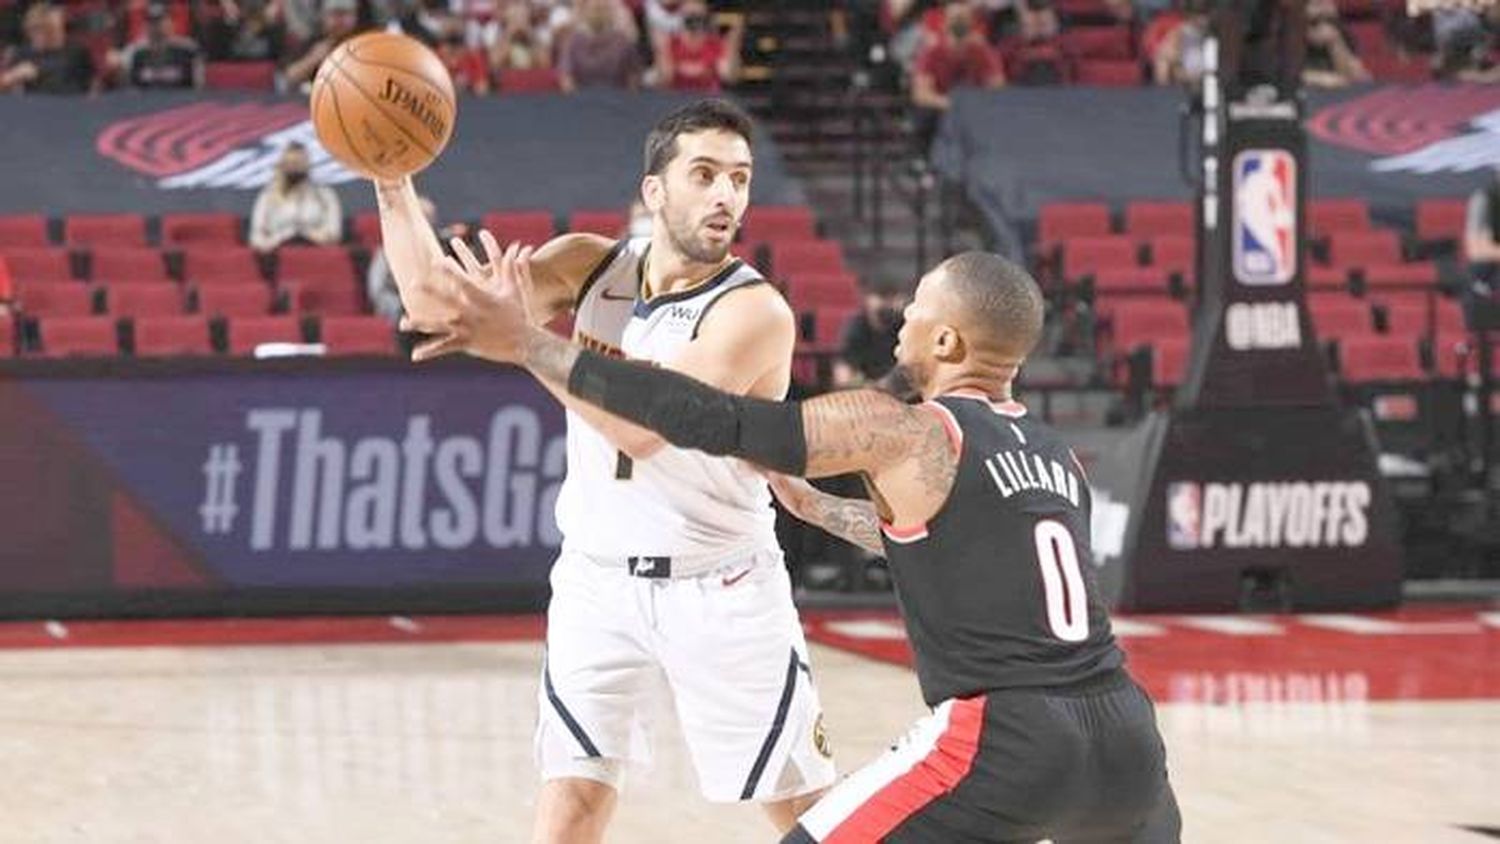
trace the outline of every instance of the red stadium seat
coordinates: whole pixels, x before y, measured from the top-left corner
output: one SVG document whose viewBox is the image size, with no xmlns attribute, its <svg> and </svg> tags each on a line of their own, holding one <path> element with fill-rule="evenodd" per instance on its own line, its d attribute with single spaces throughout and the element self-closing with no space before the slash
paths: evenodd
<svg viewBox="0 0 1500 844">
<path fill-rule="evenodd" d="M 1356 199 L 1315 199 L 1308 202 L 1309 227 L 1313 238 L 1320 239 L 1325 238 L 1336 231 L 1362 231 L 1370 228 L 1370 219 L 1368 206 L 1364 200 Z"/>
<path fill-rule="evenodd" d="M 1178 271 L 1187 277 L 1195 276 L 1196 254 L 1196 239 L 1192 236 L 1161 235 L 1152 238 L 1150 244 L 1151 266 L 1169 273 Z"/>
<path fill-rule="evenodd" d="M 50 242 L 47 217 L 38 214 L 0 216 L 0 248 L 19 247 L 46 247 Z"/>
<path fill-rule="evenodd" d="M 274 62 L 208 62 L 204 68 L 204 88 L 212 90 L 273 91 L 275 86 L 276 66 Z"/>
<path fill-rule="evenodd" d="M 97 283 L 113 284 L 118 283 L 160 283 L 172 281 L 161 253 L 157 249 L 138 247 L 102 247 L 92 250 L 90 257 L 90 279 Z"/>
<path fill-rule="evenodd" d="M 1310 289 L 1319 290 L 1346 290 L 1349 284 L 1348 271 L 1341 267 L 1331 267 L 1316 265 L 1307 265 L 1305 269 L 1305 281 Z"/>
<path fill-rule="evenodd" d="M 183 272 L 186 280 L 194 285 L 264 283 L 264 278 L 255 253 L 247 247 L 196 247 L 185 250 L 183 254 Z"/>
<path fill-rule="evenodd" d="M 285 283 L 281 287 L 287 291 L 292 310 L 299 313 L 349 315 L 363 314 L 367 311 L 362 289 L 351 282 L 311 279 Z"/>
<path fill-rule="evenodd" d="M 1368 230 L 1364 231 L 1335 231 L 1329 237 L 1329 265 L 1337 267 L 1365 267 L 1400 263 L 1402 259 L 1400 237 L 1396 232 L 1387 230 Z"/>
<path fill-rule="evenodd" d="M 87 246 L 142 247 L 146 246 L 145 220 L 140 214 L 81 214 L 68 216 L 64 223 L 64 241 L 73 246 Z"/>
<path fill-rule="evenodd" d="M 230 284 L 208 285 L 196 289 L 193 294 L 197 311 L 210 317 L 233 317 L 260 316 L 268 314 L 272 310 L 273 294 L 271 288 L 262 283 Z"/>
<path fill-rule="evenodd" d="M 1041 207 L 1038 222 L 1038 247 L 1047 251 L 1067 238 L 1101 236 L 1111 234 L 1110 212 L 1108 206 L 1098 202 L 1061 202 L 1045 204 Z"/>
<path fill-rule="evenodd" d="M 1406 287 L 1435 287 L 1440 279 L 1437 265 L 1430 261 L 1416 262 L 1366 266 L 1364 273 L 1365 281 L 1370 288 Z"/>
<path fill-rule="evenodd" d="M 285 281 L 327 280 L 353 284 L 355 280 L 355 267 L 348 252 L 343 246 L 299 246 L 282 248 L 277 251 L 277 279 Z"/>
<path fill-rule="evenodd" d="M 213 353 L 207 318 L 199 315 L 178 315 L 137 319 L 134 323 L 134 351 L 137 356 L 175 356 L 208 355 Z"/>
<path fill-rule="evenodd" d="M 71 282 L 74 278 L 69 254 L 66 250 L 55 248 L 7 248 L 1 252 L 12 279 L 17 282 L 30 281 Z"/>
<path fill-rule="evenodd" d="M 240 220 L 234 213 L 202 213 L 164 214 L 161 219 L 161 237 L 163 245 L 178 246 L 213 245 L 235 246 L 240 244 Z"/>
<path fill-rule="evenodd" d="M 1151 344 L 1152 352 L 1152 384 L 1164 386 L 1176 386 L 1181 384 L 1185 377 L 1191 350 L 1191 337 L 1179 337 L 1161 339 Z"/>
<path fill-rule="evenodd" d="M 1309 297 L 1308 306 L 1315 330 L 1320 338 L 1338 338 L 1368 335 L 1373 331 L 1372 315 L 1369 307 L 1364 301 L 1345 298 L 1319 297 Z"/>
<path fill-rule="evenodd" d="M 351 355 L 393 355 L 400 352 L 394 327 L 381 316 L 347 316 L 343 317 L 326 317 L 321 320 L 321 341 L 327 349 L 327 354 L 336 356 Z"/>
<path fill-rule="evenodd" d="M 769 245 L 771 271 L 784 278 L 807 274 L 848 273 L 840 244 L 832 240 L 803 240 L 799 241 L 779 241 Z"/>
<path fill-rule="evenodd" d="M 1094 291 L 1096 296 L 1123 295 L 1164 295 L 1170 292 L 1168 276 L 1163 269 L 1155 267 L 1125 267 L 1102 269 L 1095 273 Z"/>
<path fill-rule="evenodd" d="M 627 228 L 628 220 L 625 211 L 604 209 L 573 211 L 569 219 L 568 230 L 572 232 L 582 232 L 598 234 L 610 238 L 619 238 Z"/>
<path fill-rule="evenodd" d="M 769 242 L 781 240 L 817 240 L 816 222 L 811 209 L 805 206 L 754 206 L 748 212 L 743 223 L 741 234 L 742 240 L 750 242 Z"/>
<path fill-rule="evenodd" d="M 149 317 L 175 315 L 183 313 L 182 291 L 176 283 L 131 283 L 112 285 L 106 288 L 106 312 L 118 317 Z"/>
<path fill-rule="evenodd" d="M 1182 338 L 1189 336 L 1189 323 L 1186 309 L 1174 300 L 1143 299 L 1139 300 L 1121 300 L 1111 307 L 1109 313 L 1109 332 L 1113 349 L 1120 352 L 1128 352 L 1139 345 L 1153 343 L 1161 339 Z"/>
<path fill-rule="evenodd" d="M 1078 85 L 1104 87 L 1137 87 L 1142 85 L 1143 76 L 1140 64 L 1133 60 L 1113 60 L 1091 59 L 1078 61 L 1074 67 L 1074 83 Z"/>
<path fill-rule="evenodd" d="M 94 290 L 79 283 L 60 283 L 53 281 L 16 281 L 14 294 L 20 310 L 27 315 L 41 317 L 68 316 L 85 316 L 94 313 Z"/>
<path fill-rule="evenodd" d="M 1467 219 L 1467 201 L 1460 199 L 1426 199 L 1418 201 L 1416 209 L 1416 235 L 1419 240 L 1426 242 L 1457 242 L 1462 239 Z"/>
<path fill-rule="evenodd" d="M 1134 45 L 1131 31 L 1128 26 L 1088 26 L 1065 29 L 1059 37 L 1059 43 L 1065 53 L 1074 58 L 1091 59 L 1120 60 L 1135 65 Z M 1140 80 L 1139 66 L 1135 70 L 1137 84 Z"/>
<path fill-rule="evenodd" d="M 498 211 L 485 214 L 481 221 L 481 226 L 492 233 L 502 246 L 518 241 L 525 245 L 539 246 L 552 238 L 555 233 L 555 221 L 551 211 Z"/>
<path fill-rule="evenodd" d="M 1062 270 L 1064 279 L 1076 282 L 1085 275 L 1103 270 L 1129 269 L 1137 266 L 1137 245 L 1133 239 L 1124 235 L 1110 235 L 1106 236 L 1069 238 L 1063 242 Z"/>
<path fill-rule="evenodd" d="M 1007 79 L 1015 84 L 1028 85 L 1063 83 L 1067 81 L 1068 63 L 1066 55 L 1056 42 L 1038 42 L 1019 46 L 1005 55 Z"/>
<path fill-rule="evenodd" d="M 532 69 L 508 69 L 500 72 L 498 83 L 498 88 L 501 93 L 552 93 L 562 90 L 556 69 L 550 68 L 534 68 Z"/>
<path fill-rule="evenodd" d="M 1191 203 L 1168 201 L 1131 201 L 1126 206 L 1124 220 L 1126 233 L 1137 238 L 1152 238 L 1162 236 L 1185 238 L 1190 242 L 1194 239 L 1195 227 L 1194 212 Z"/>
<path fill-rule="evenodd" d="M 378 212 L 361 212 L 353 218 L 353 234 L 356 242 L 369 247 L 378 246 L 382 241 L 382 236 Z"/>
<path fill-rule="evenodd" d="M 843 330 L 851 317 L 858 312 L 858 308 L 838 307 L 821 308 L 809 315 L 810 319 L 803 319 L 802 343 L 798 345 L 802 351 L 829 352 L 838 350 L 841 343 Z"/>
<path fill-rule="evenodd" d="M 10 314 L 0 314 L 0 358 L 7 358 L 14 357 L 17 351 L 18 336 L 14 317 Z"/>
<path fill-rule="evenodd" d="M 1466 329 L 1465 317 L 1461 305 L 1451 300 L 1419 294 L 1415 296 L 1381 296 L 1372 298 L 1386 313 L 1388 334 L 1403 336 L 1424 336 L 1434 332 L 1451 334 L 1464 333 Z"/>
<path fill-rule="evenodd" d="M 81 317 L 57 317 L 40 320 L 38 324 L 38 333 L 41 343 L 40 355 L 50 357 L 110 357 L 118 354 L 118 341 L 115 319 L 103 316 L 85 316 Z"/>
<path fill-rule="evenodd" d="M 798 312 L 830 307 L 854 307 L 858 305 L 860 293 L 856 278 L 851 274 L 841 272 L 825 273 L 799 273 L 787 279 L 787 293 L 789 301 Z"/>
<path fill-rule="evenodd" d="M 303 343 L 303 338 L 300 319 L 294 316 L 259 316 L 230 319 L 227 328 L 228 353 L 238 356 L 253 356 L 256 348 L 263 343 Z"/>
<path fill-rule="evenodd" d="M 1416 380 L 1424 377 L 1418 345 L 1411 338 L 1376 335 L 1343 337 L 1339 343 L 1341 374 L 1344 380 L 1353 383 L 1387 380 Z"/>
<path fill-rule="evenodd" d="M 1460 378 L 1471 367 L 1475 352 L 1472 339 L 1466 331 L 1438 332 L 1433 341 L 1432 346 L 1435 369 L 1438 376 L 1446 378 Z M 1500 355 L 1495 355 L 1493 360 L 1500 361 Z"/>
</svg>

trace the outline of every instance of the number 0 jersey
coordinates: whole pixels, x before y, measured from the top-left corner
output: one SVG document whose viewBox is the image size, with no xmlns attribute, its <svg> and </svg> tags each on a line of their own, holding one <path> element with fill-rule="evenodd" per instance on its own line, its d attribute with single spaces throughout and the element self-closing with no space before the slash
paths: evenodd
<svg viewBox="0 0 1500 844">
<path fill-rule="evenodd" d="M 625 456 L 578 414 L 567 412 L 567 469 L 555 510 L 565 549 L 597 557 L 662 556 L 689 558 L 720 556 L 738 551 L 775 546 L 774 519 L 767 485 L 761 476 L 741 462 L 668 446 L 638 463 Z M 756 270 L 735 259 L 712 277 L 687 289 L 643 299 L 643 270 L 649 237 L 620 241 L 586 282 L 575 311 L 574 340 L 597 352 L 669 365 L 696 336 L 703 318 L 719 299 L 733 290 L 766 282 Z"/>
<path fill-rule="evenodd" d="M 993 404 L 984 398 L 954 393 L 926 405 L 941 417 L 960 453 L 957 473 L 947 503 L 924 526 L 884 527 L 885 546 L 914 654 L 919 683 L 928 705 L 999 689 L 1069 685 L 1113 670 L 1124 664 L 1097 589 L 1089 541 L 1090 497 L 1084 474 L 1069 448 L 1049 426 L 1026 417 L 1024 407 L 1014 402 Z"/>
</svg>

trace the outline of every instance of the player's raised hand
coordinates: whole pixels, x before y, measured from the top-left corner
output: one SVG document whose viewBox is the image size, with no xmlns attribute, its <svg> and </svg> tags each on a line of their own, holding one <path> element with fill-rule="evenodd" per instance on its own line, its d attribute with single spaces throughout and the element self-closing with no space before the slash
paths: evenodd
<svg viewBox="0 0 1500 844">
<path fill-rule="evenodd" d="M 414 350 L 413 359 L 418 363 L 457 352 L 499 362 L 516 362 L 523 352 L 523 339 L 529 322 L 526 295 L 531 285 L 529 265 L 532 249 L 515 244 L 502 251 L 492 235 L 485 231 L 480 237 L 490 262 L 482 265 L 465 244 L 455 244 L 456 259 L 446 257 L 437 262 L 427 282 L 428 292 L 435 306 L 433 315 L 405 320 L 404 328 L 434 335 Z"/>
</svg>

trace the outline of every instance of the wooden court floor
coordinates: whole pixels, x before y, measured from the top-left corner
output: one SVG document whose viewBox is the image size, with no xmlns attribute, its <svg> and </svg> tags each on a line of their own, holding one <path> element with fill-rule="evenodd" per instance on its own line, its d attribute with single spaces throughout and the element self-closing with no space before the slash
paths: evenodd
<svg viewBox="0 0 1500 844">
<path fill-rule="evenodd" d="M 217 637 L 191 625 L 116 625 L 110 634 L 62 625 L 0 629 L 0 842 L 525 842 L 536 789 L 530 743 L 541 649 L 532 623 L 492 636 L 460 626 L 445 633 L 421 621 L 397 620 L 390 636 L 331 635 L 261 624 L 253 635 Z M 1500 702 L 1493 683 L 1500 670 L 1500 629 L 1482 614 L 1415 624 L 1453 628 L 1365 636 L 1345 631 L 1344 662 L 1322 665 L 1267 634 L 1230 633 L 1191 628 L 1176 668 L 1160 666 L 1171 633 L 1122 635 L 1156 695 L 1188 842 L 1482 842 L 1500 837 Z M 756 810 L 704 803 L 669 716 L 653 768 L 629 782 L 610 840 L 616 842 L 767 842 L 775 838 Z M 871 758 L 922 713 L 914 678 L 899 662 L 857 654 L 841 645 L 814 645 L 812 655 L 837 759 L 846 770 Z M 899 647 L 890 619 L 856 617 L 809 624 L 818 641 L 853 637 Z M 1383 639 L 1417 640 L 1429 635 L 1443 639 L 1428 657 L 1415 659 L 1387 648 Z M 1246 618 L 1209 623 L 1230 631 Z M 1456 687 L 1431 678 L 1459 674 Z M 1495 828 L 1494 837 L 1464 827 Z"/>
</svg>

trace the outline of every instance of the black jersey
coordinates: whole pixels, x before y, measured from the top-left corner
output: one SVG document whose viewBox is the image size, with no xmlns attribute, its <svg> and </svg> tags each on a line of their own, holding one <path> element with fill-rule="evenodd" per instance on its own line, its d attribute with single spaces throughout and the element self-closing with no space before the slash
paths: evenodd
<svg viewBox="0 0 1500 844">
<path fill-rule="evenodd" d="M 1066 686 L 1112 671 L 1124 664 L 1098 593 L 1089 541 L 1090 497 L 1084 474 L 1070 450 L 1051 427 L 1027 417 L 1019 403 L 993 404 L 985 399 L 953 395 L 935 399 L 933 411 L 946 419 L 961 454 L 949 500 L 925 526 L 885 527 L 885 546 L 914 654 L 921 691 L 928 705 L 998 689 Z"/>
</svg>

